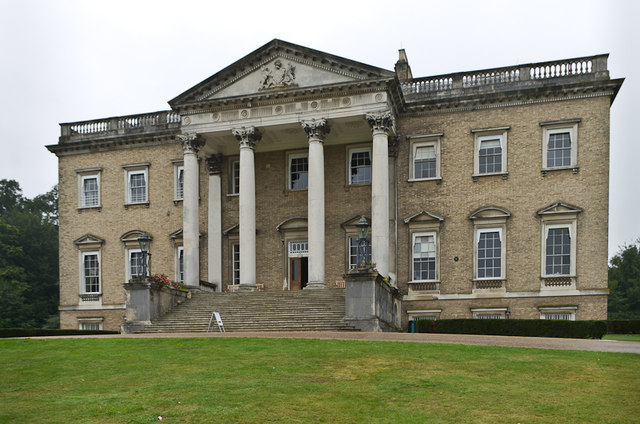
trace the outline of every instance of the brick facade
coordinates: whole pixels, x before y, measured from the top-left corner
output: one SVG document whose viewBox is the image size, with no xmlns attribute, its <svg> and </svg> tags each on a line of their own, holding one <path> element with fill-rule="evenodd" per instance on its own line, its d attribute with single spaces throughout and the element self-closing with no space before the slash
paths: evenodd
<svg viewBox="0 0 640 424">
<path fill-rule="evenodd" d="M 357 104 L 363 101 L 380 102 L 393 111 L 395 126 L 389 135 L 399 143 L 389 156 L 390 184 L 390 276 L 404 295 L 402 321 L 427 314 L 443 318 L 472 318 L 475 310 L 507 310 L 512 318 L 540 318 L 541 308 L 568 307 L 576 319 L 606 319 L 609 158 L 609 107 L 622 81 L 590 76 L 574 81 L 552 81 L 536 87 L 522 83 L 512 91 L 498 84 L 498 89 L 455 89 L 444 98 L 410 95 L 406 84 L 421 81 L 400 79 L 388 71 L 367 68 L 355 63 L 375 88 L 357 87 L 347 81 L 333 92 L 309 94 L 300 87 L 282 87 L 293 96 L 272 110 L 276 114 L 316 107 L 318 117 L 325 113 L 333 127 L 324 145 L 325 181 L 325 284 L 332 288 L 348 270 L 348 231 L 353 234 L 353 218 L 372 215 L 372 185 L 349 185 L 349 148 L 372 148 L 372 135 Z M 122 285 L 127 279 L 127 247 L 121 236 L 136 229 L 151 236 L 151 270 L 177 280 L 176 247 L 183 239 L 170 237 L 183 227 L 183 202 L 175 199 L 175 168 L 184 157 L 175 136 L 194 130 L 205 135 L 205 142 L 199 157 L 200 280 L 207 280 L 209 252 L 207 246 L 209 176 L 204 158 L 212 154 L 223 153 L 220 206 L 222 214 L 222 287 L 227 290 L 232 281 L 232 244 L 238 243 L 239 197 L 232 193 L 232 163 L 238 160 L 238 147 L 227 129 L 210 130 L 232 112 L 235 97 L 229 97 L 232 105 L 210 102 L 211 111 L 202 112 L 187 102 L 190 92 L 215 83 L 215 76 L 170 102 L 174 111 L 154 114 L 152 126 L 145 120 L 136 134 L 124 131 L 75 133 L 84 123 L 64 124 L 59 144 L 47 147 L 59 156 L 60 268 L 61 328 L 77 328 L 81 318 L 102 318 L 104 329 L 118 329 L 124 318 L 125 292 Z M 289 277 L 287 241 L 302 239 L 306 236 L 307 190 L 288 190 L 289 154 L 307 151 L 307 140 L 296 119 L 290 124 L 278 121 L 264 125 L 265 136 L 255 147 L 257 282 L 267 290 L 286 290 Z M 561 202 L 562 213 L 575 215 L 575 271 L 572 286 L 546 289 L 542 278 L 544 217 L 538 212 Z M 506 211 L 500 225 L 504 254 L 504 269 L 499 288 L 474 289 L 475 230 L 482 221 L 469 218 L 473 212 L 488 207 Z M 577 163 L 573 166 L 545 172 L 543 139 L 546 126 L 557 121 L 577 126 Z M 412 282 L 412 234 L 426 229 L 437 234 L 437 290 L 420 290 Z M 473 176 L 477 135 L 506 133 L 506 167 L 500 174 Z M 435 139 L 439 144 L 439 178 L 419 181 L 412 180 L 412 143 Z M 83 250 L 100 254 L 100 301 L 81 300 Z M 143 166 L 148 176 L 148 204 L 125 205 L 127 164 Z M 80 208 L 81 175 L 99 175 L 100 207 Z M 343 84 L 344 76 L 330 78 L 300 61 L 299 74 L 309 71 L 316 86 Z M 267 54 L 284 42 L 276 40 L 251 55 Z M 78 241 L 88 234 L 101 241 L 84 245 Z M 286 43 L 290 49 L 325 54 Z M 288 231 L 286 222 L 299 222 L 297 229 Z M 246 103 L 238 106 L 239 116 L 247 110 Z M 233 95 L 234 85 L 224 88 Z M 172 113 L 180 119 L 171 121 Z"/>
</svg>

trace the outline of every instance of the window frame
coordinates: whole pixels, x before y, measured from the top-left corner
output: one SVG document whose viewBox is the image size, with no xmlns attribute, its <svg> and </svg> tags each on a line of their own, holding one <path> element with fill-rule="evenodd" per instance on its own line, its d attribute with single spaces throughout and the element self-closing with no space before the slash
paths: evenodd
<svg viewBox="0 0 640 424">
<path fill-rule="evenodd" d="M 410 257 L 411 265 L 410 269 L 411 271 L 411 276 L 410 283 L 431 282 L 440 282 L 440 243 L 438 235 L 438 231 L 433 231 L 416 231 L 411 233 L 411 244 L 410 248 L 411 253 Z M 434 236 L 435 254 L 435 265 L 434 269 L 435 275 L 433 279 L 415 279 L 415 263 L 414 252 L 416 237 L 421 237 L 424 236 Z"/>
<path fill-rule="evenodd" d="M 493 308 L 471 308 L 472 319 L 506 319 L 506 315 L 508 311 L 508 307 L 497 307 Z"/>
<path fill-rule="evenodd" d="M 540 315 L 540 320 L 550 319 L 554 319 L 546 317 L 549 315 L 558 315 L 562 314 L 569 315 L 568 321 L 576 321 L 576 315 L 578 307 L 576 306 L 549 306 L 547 307 L 540 307 L 538 308 Z"/>
<path fill-rule="evenodd" d="M 474 231 L 474 280 L 481 281 L 504 280 L 505 278 L 506 245 L 505 240 L 504 226 L 493 226 L 489 224 L 485 225 L 481 225 L 475 226 Z M 481 234 L 486 233 L 494 233 L 498 233 L 501 245 L 500 246 L 501 252 L 500 261 L 501 259 L 500 276 L 498 277 L 479 277 L 480 270 L 479 267 L 479 243 Z"/>
<path fill-rule="evenodd" d="M 542 241 L 541 272 L 542 278 L 572 278 L 576 277 L 576 249 L 577 243 L 576 224 L 575 219 L 567 222 L 543 222 Z M 566 228 L 569 230 L 570 246 L 570 265 L 568 274 L 547 274 L 547 240 L 550 229 L 557 229 L 559 228 Z"/>
<path fill-rule="evenodd" d="M 177 282 L 184 283 L 184 245 L 179 245 L 175 247 L 175 277 Z"/>
<path fill-rule="evenodd" d="M 347 235 L 347 256 L 346 260 L 347 264 L 347 269 L 349 270 L 357 268 L 360 265 L 356 263 L 352 263 L 352 253 L 351 249 L 355 247 L 351 245 L 353 240 L 357 241 L 359 239 L 357 234 L 349 233 Z M 366 256 L 365 263 L 367 264 L 372 263 L 371 248 L 371 240 L 370 235 L 365 239 L 369 241 L 368 242 L 366 250 Z M 355 250 L 356 248 L 355 261 L 357 261 L 357 251 L 358 247 L 356 243 Z"/>
<path fill-rule="evenodd" d="M 81 330 L 96 331 L 103 330 L 104 319 L 102 318 L 87 318 L 81 317 L 83 318 L 78 318 L 78 329 Z M 97 325 L 97 328 L 84 328 L 85 325 Z"/>
<path fill-rule="evenodd" d="M 183 163 L 174 163 L 174 202 L 181 201 L 184 199 L 184 167 Z M 182 173 L 182 183 L 181 185 L 180 177 Z"/>
<path fill-rule="evenodd" d="M 131 269 L 132 264 L 131 261 L 133 252 L 134 253 L 142 253 L 141 249 L 139 248 L 128 248 L 126 251 L 126 273 L 127 281 L 129 281 L 134 277 L 132 274 L 132 267 Z M 136 275 L 137 278 L 140 275 Z"/>
<path fill-rule="evenodd" d="M 364 186 L 371 185 L 372 175 L 373 170 L 372 167 L 373 163 L 372 156 L 372 146 L 360 146 L 358 147 L 354 146 L 348 148 L 347 159 L 347 186 Z M 370 169 L 369 182 L 352 182 L 352 158 L 354 153 L 361 153 L 363 152 L 368 153 L 370 163 L 369 167 Z"/>
<path fill-rule="evenodd" d="M 228 179 L 228 196 L 238 196 L 240 191 L 240 162 L 239 157 L 230 158 L 228 168 L 229 166 Z M 237 176 L 235 175 L 237 171 Z"/>
<path fill-rule="evenodd" d="M 578 168 L 578 148 L 579 141 L 578 126 L 582 119 L 570 119 L 570 120 L 546 122 L 542 122 L 539 124 L 542 128 L 542 172 L 567 169 L 573 169 L 575 173 Z M 571 163 L 567 165 L 548 167 L 549 139 L 551 135 L 568 132 L 570 136 L 571 146 Z"/>
<path fill-rule="evenodd" d="M 98 295 L 102 295 L 102 283 L 101 254 L 100 250 L 83 250 L 79 252 L 80 254 L 80 294 L 83 295 L 87 294 Z M 97 291 L 87 291 L 87 279 L 85 263 L 85 258 L 88 256 L 96 256 L 97 262 L 97 269 L 98 287 Z"/>
<path fill-rule="evenodd" d="M 410 136 L 406 137 L 410 140 L 409 165 L 409 182 L 420 181 L 441 180 L 441 138 L 444 133 L 437 133 L 439 134 L 434 134 L 414 136 Z M 435 159 L 436 169 L 435 176 L 431 177 L 416 177 L 415 172 L 415 161 L 417 149 L 421 147 L 428 147 L 430 146 L 434 147 L 435 153 Z"/>
<path fill-rule="evenodd" d="M 101 206 L 100 185 L 100 172 L 95 174 L 80 175 L 80 203 L 79 208 L 87 209 L 92 208 L 98 208 Z M 87 199 L 85 189 L 85 182 L 91 179 L 96 179 L 97 190 L 96 197 L 96 203 L 91 205 L 87 204 Z"/>
<path fill-rule="evenodd" d="M 287 184 L 286 191 L 301 191 L 308 190 L 309 176 L 309 156 L 308 151 L 304 152 L 291 152 L 287 154 Z M 292 164 L 294 159 L 299 159 L 302 158 L 307 158 L 307 183 L 305 187 L 295 188 L 292 187 Z"/>
<path fill-rule="evenodd" d="M 507 134 L 511 127 L 498 127 L 500 128 L 476 129 L 471 131 L 474 136 L 474 159 L 473 178 L 496 175 L 508 176 L 508 136 Z M 497 139 L 500 141 L 501 151 L 501 171 L 497 172 L 480 172 L 480 148 L 483 141 L 494 140 Z"/>
<path fill-rule="evenodd" d="M 125 183 L 124 181 L 125 191 L 124 195 L 125 199 L 125 206 L 134 205 L 149 205 L 149 163 L 144 163 L 142 164 L 123 165 Z M 131 175 L 143 174 L 145 184 L 144 189 L 144 200 L 140 201 L 132 201 L 131 190 Z"/>
<path fill-rule="evenodd" d="M 240 285 L 240 246 L 239 242 L 232 242 L 231 245 L 231 285 L 236 286 Z M 237 259 L 235 258 L 237 254 Z"/>
</svg>

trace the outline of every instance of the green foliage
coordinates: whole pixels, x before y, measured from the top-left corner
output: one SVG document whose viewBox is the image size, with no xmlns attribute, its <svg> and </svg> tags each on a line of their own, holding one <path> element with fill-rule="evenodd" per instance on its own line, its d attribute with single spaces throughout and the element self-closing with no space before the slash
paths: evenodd
<svg viewBox="0 0 640 424">
<path fill-rule="evenodd" d="M 640 319 L 633 320 L 610 320 L 607 322 L 608 326 L 608 333 L 613 334 L 640 334 Z"/>
<path fill-rule="evenodd" d="M 619 320 L 622 319 L 640 319 L 640 250 L 638 246 L 640 239 L 634 244 L 624 246 L 619 253 L 611 259 L 608 276 L 610 292 L 608 303 L 608 309 L 609 319 Z"/>
<path fill-rule="evenodd" d="M 444 320 L 418 320 L 417 325 L 417 332 L 424 333 L 474 334 L 516 336 L 539 337 L 584 338 L 601 339 L 607 331 L 607 325 L 605 321 L 571 321 L 549 320 L 491 319 L 448 319 Z"/>
<path fill-rule="evenodd" d="M 18 183 L 12 180 L 0 180 L 0 327 L 45 327 L 55 325 L 58 314 L 57 310 L 58 300 L 58 265 L 57 188 L 55 187 L 49 192 L 31 199 L 24 198 Z"/>
<path fill-rule="evenodd" d="M 116 334 L 120 334 L 118 331 L 92 330 L 63 329 L 49 328 L 43 329 L 39 328 L 0 328 L 0 338 L 36 337 L 53 336 L 84 335 Z"/>
</svg>

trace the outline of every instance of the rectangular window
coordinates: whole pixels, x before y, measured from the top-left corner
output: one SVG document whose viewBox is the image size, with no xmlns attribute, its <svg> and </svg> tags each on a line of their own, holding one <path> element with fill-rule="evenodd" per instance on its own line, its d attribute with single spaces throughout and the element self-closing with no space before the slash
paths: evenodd
<svg viewBox="0 0 640 424">
<path fill-rule="evenodd" d="M 231 164 L 231 177 L 230 186 L 231 194 L 239 194 L 240 188 L 240 165 L 239 161 L 233 161 Z"/>
<path fill-rule="evenodd" d="M 82 259 L 83 263 L 82 266 L 83 294 L 100 293 L 100 271 L 99 256 L 98 252 L 84 252 L 82 255 Z"/>
<path fill-rule="evenodd" d="M 308 156 L 305 154 L 298 154 L 294 155 L 289 155 L 289 190 L 305 189 L 308 188 Z"/>
<path fill-rule="evenodd" d="M 143 203 L 147 202 L 147 192 L 146 171 L 128 171 L 128 203 Z"/>
<path fill-rule="evenodd" d="M 416 146 L 414 156 L 414 178 L 417 179 L 436 178 L 437 174 L 436 150 L 434 145 L 424 145 L 422 146 Z"/>
<path fill-rule="evenodd" d="M 359 266 L 358 259 L 358 237 L 349 237 L 349 269 Z M 372 262 L 371 257 L 371 247 L 370 238 L 366 238 L 366 243 L 364 247 L 365 265 Z"/>
<path fill-rule="evenodd" d="M 81 206 L 84 207 L 94 207 L 99 206 L 99 184 L 97 175 L 90 176 L 82 176 L 82 190 L 81 199 L 82 197 Z"/>
<path fill-rule="evenodd" d="M 413 239 L 412 259 L 413 269 L 413 281 L 422 281 L 437 280 L 436 253 L 436 237 L 435 233 L 423 233 L 421 234 L 414 234 Z"/>
<path fill-rule="evenodd" d="M 349 151 L 349 185 L 370 184 L 371 182 L 371 151 L 368 147 L 363 149 L 353 149 Z"/>
<path fill-rule="evenodd" d="M 547 313 L 545 314 L 544 315 L 544 319 L 549 320 L 573 320 L 573 314 L 571 313 Z"/>
<path fill-rule="evenodd" d="M 539 124 L 542 128 L 543 139 L 542 144 L 543 151 L 542 164 L 543 170 L 547 170 L 573 168 L 577 172 L 578 128 L 581 118 L 561 121 L 543 122 Z"/>
<path fill-rule="evenodd" d="M 240 284 L 240 253 L 239 244 L 232 244 L 232 281 L 234 285 Z"/>
<path fill-rule="evenodd" d="M 97 331 L 102 329 L 102 323 L 100 322 L 94 322 L 88 321 L 90 322 L 80 322 L 79 329 L 82 330 L 93 331 Z"/>
<path fill-rule="evenodd" d="M 128 269 L 129 273 L 129 277 L 132 278 L 136 277 L 143 276 L 143 253 L 138 249 L 130 249 L 129 252 L 129 265 Z"/>
<path fill-rule="evenodd" d="M 502 153 L 501 140 L 498 138 L 491 138 L 487 137 L 480 140 L 479 153 L 478 151 L 479 169 L 479 174 L 494 173 L 498 173 L 502 172 Z"/>
<path fill-rule="evenodd" d="M 556 227 L 548 229 L 545 246 L 545 259 L 546 275 L 571 275 L 571 236 L 569 227 Z"/>
<path fill-rule="evenodd" d="M 179 282 L 184 282 L 184 247 L 182 246 L 178 246 L 177 249 L 177 270 L 176 275 L 178 283 Z"/>
<path fill-rule="evenodd" d="M 475 319 L 502 319 L 504 318 L 502 314 L 477 314 L 475 317 Z"/>
<path fill-rule="evenodd" d="M 179 200 L 183 199 L 184 191 L 184 166 L 180 165 L 175 167 L 175 200 Z"/>
<path fill-rule="evenodd" d="M 568 167 L 572 165 L 571 154 L 571 136 L 570 132 L 554 132 L 549 134 L 547 149 L 547 168 Z"/>
<path fill-rule="evenodd" d="M 492 229 L 490 230 L 478 230 L 477 247 L 477 279 L 502 279 L 502 248 L 501 233 L 499 229 Z"/>
</svg>

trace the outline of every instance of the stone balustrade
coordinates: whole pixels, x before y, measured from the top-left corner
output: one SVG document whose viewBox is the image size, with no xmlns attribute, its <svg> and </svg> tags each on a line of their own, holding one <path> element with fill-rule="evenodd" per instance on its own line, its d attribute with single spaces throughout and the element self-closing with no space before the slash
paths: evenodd
<svg viewBox="0 0 640 424">
<path fill-rule="evenodd" d="M 61 124 L 61 130 L 60 143 L 66 143 L 113 136 L 118 136 L 134 134 L 160 132 L 164 130 L 180 128 L 181 123 L 181 119 L 179 114 L 173 111 L 160 111 L 158 112 L 125 116 L 70 123 Z"/>
<path fill-rule="evenodd" d="M 402 92 L 408 102 L 450 95 L 458 96 L 484 89 L 499 91 L 514 90 L 540 85 L 549 79 L 571 81 L 578 80 L 608 78 L 607 61 L 608 55 L 601 55 L 547 62 L 536 63 L 507 67 L 411 79 L 401 83 Z"/>
</svg>

